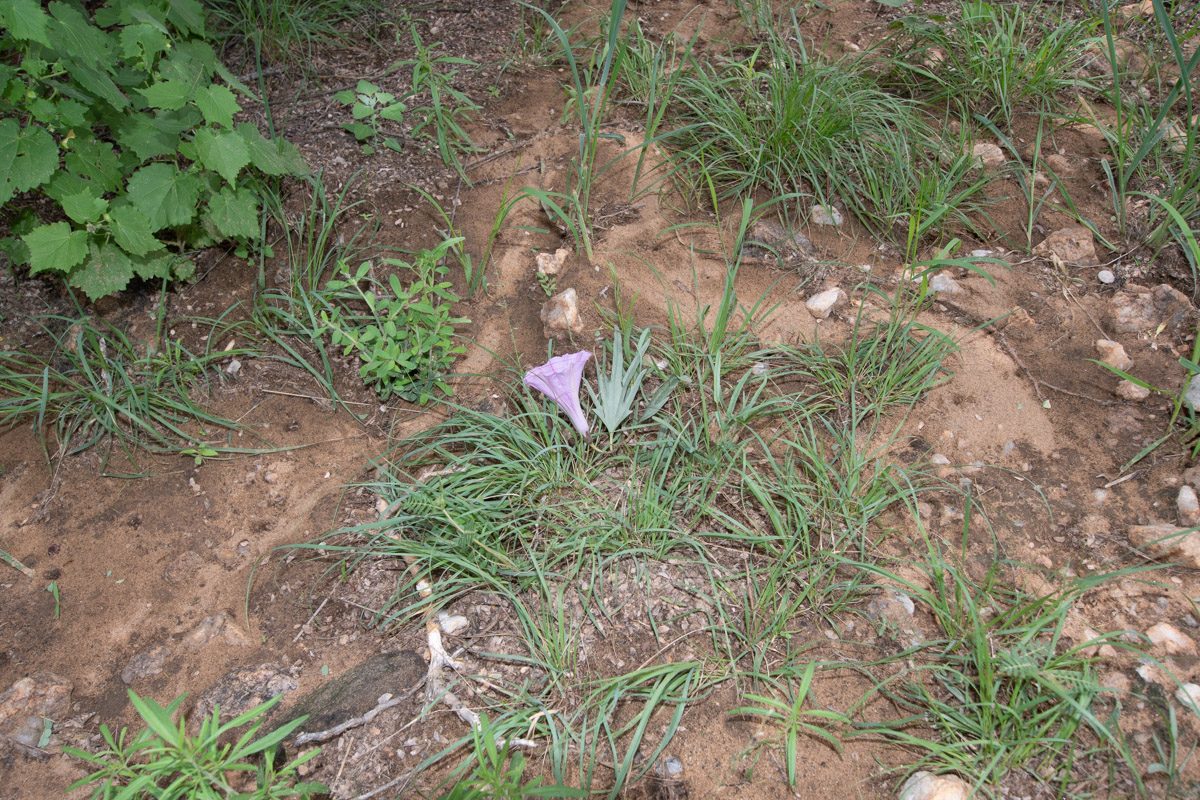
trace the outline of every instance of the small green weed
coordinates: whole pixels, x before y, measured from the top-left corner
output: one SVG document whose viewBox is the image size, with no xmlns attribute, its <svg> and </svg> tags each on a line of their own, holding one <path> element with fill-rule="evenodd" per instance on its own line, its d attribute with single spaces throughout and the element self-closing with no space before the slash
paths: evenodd
<svg viewBox="0 0 1200 800">
<path fill-rule="evenodd" d="M 649 329 L 643 330 L 630 360 L 629 369 L 624 365 L 626 354 L 621 332 L 618 328 L 614 333 L 609 374 L 598 373 L 598 386 L 595 391 L 588 385 L 594 411 L 608 432 L 610 439 L 633 413 L 647 373 L 643 363 L 651 342 Z"/>
<path fill-rule="evenodd" d="M 178 697 L 165 708 L 129 690 L 130 700 L 147 726 L 130 739 L 125 728 L 115 737 L 105 724 L 99 729 L 107 748 L 94 754 L 68 747 L 63 750 L 99 768 L 95 772 L 71 785 L 71 790 L 96 784 L 90 796 L 95 800 L 119 797 L 129 800 L 203 800 L 251 796 L 265 800 L 288 797 L 307 798 L 328 793 L 328 788 L 319 783 L 296 781 L 298 768 L 318 754 L 317 750 L 308 751 L 278 770 L 270 758 L 278 744 L 305 721 L 303 716 L 260 738 L 256 738 L 268 711 L 280 701 L 278 696 L 221 725 L 218 708 L 202 721 L 197 736 L 187 735 L 184 720 L 173 721 L 185 696 Z M 251 794 L 232 784 L 240 773 L 255 776 L 256 790 Z M 222 737 L 249 724 L 249 728 L 232 744 L 222 744 Z M 253 763 L 254 757 L 262 757 L 258 764 Z"/>
<path fill-rule="evenodd" d="M 735 708 L 728 713 L 732 716 L 746 716 L 762 718 L 769 723 L 773 723 L 782 729 L 780 735 L 774 739 L 764 740 L 763 744 L 782 742 L 787 779 L 790 786 L 795 786 L 797 778 L 797 746 L 799 737 L 806 734 L 819 737 L 841 754 L 841 745 L 838 739 L 825 728 L 833 722 L 848 726 L 852 721 L 842 713 L 818 708 L 805 708 L 816 667 L 816 662 L 808 662 L 799 678 L 799 684 L 788 692 L 784 699 L 754 694 L 744 695 L 746 699 L 759 705 Z"/>
<path fill-rule="evenodd" d="M 400 123 L 404 118 L 407 107 L 404 103 L 396 100 L 395 95 L 383 91 L 368 81 L 360 80 L 354 90 L 345 90 L 335 94 L 334 99 L 350 107 L 354 122 L 343 123 L 342 127 L 352 134 L 362 146 L 365 153 L 369 155 L 375 153 L 375 143 L 398 152 L 403 148 L 397 138 L 385 136 L 381 131 L 381 121 L 390 121 Z"/>
<path fill-rule="evenodd" d="M 509 743 L 497 735 L 496 728 L 489 720 L 487 714 L 481 714 L 479 727 L 473 730 L 474 755 L 476 764 L 469 777 L 458 782 L 451 791 L 441 796 L 438 800 L 521 800 L 529 797 L 560 798 L 589 796 L 586 791 L 560 785 L 552 786 L 542 786 L 540 778 L 525 779 L 524 774 L 527 763 L 520 750 L 510 751 Z M 498 737 L 503 744 L 497 744 Z"/>
<path fill-rule="evenodd" d="M 53 581 L 45 587 L 46 591 L 50 592 L 54 600 L 54 617 L 56 620 L 60 618 L 61 606 L 61 600 L 59 587 L 57 581 Z"/>
<path fill-rule="evenodd" d="M 470 320 L 451 316 L 451 305 L 459 301 L 449 282 L 440 280 L 449 270 L 441 261 L 448 249 L 461 240 L 445 240 L 432 250 L 418 253 L 412 265 L 398 259 L 382 258 L 381 264 L 399 268 L 412 277 L 406 286 L 399 274 L 390 274 L 386 285 L 371 277 L 372 263 L 363 262 L 354 273 L 343 261 L 335 278 L 326 284 L 322 293 L 323 308 L 320 312 L 321 332 L 329 335 L 334 346 L 343 348 L 345 355 L 356 354 L 363 363 L 359 370 L 365 384 L 374 388 L 383 401 L 394 395 L 423 405 L 431 401 L 436 390 L 452 396 L 453 390 L 442 380 L 454 359 L 466 349 L 454 343 L 455 327 Z"/>
<path fill-rule="evenodd" d="M 461 126 L 472 114 L 481 109 L 468 95 L 454 86 L 454 80 L 460 67 L 477 67 L 477 63 L 467 59 L 445 55 L 435 55 L 435 51 L 442 46 L 441 42 L 426 46 L 414 25 L 410 29 L 417 56 L 397 62 L 393 67 L 412 67 L 411 91 L 405 98 L 428 97 L 428 105 L 413 105 L 409 118 L 417 121 L 410 133 L 415 138 L 435 141 L 444 163 L 455 170 L 463 180 L 468 180 L 459 156 L 475 150 L 469 136 Z"/>
</svg>

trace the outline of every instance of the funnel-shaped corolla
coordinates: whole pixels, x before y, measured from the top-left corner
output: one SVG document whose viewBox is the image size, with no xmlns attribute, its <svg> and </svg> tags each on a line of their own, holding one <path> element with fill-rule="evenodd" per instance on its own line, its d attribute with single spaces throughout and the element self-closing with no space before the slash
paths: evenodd
<svg viewBox="0 0 1200 800">
<path fill-rule="evenodd" d="M 542 393 L 555 402 L 568 417 L 573 425 L 580 434 L 586 437 L 589 430 L 589 425 L 580 404 L 579 395 L 583 369 L 592 354 L 586 350 L 554 357 L 544 364 L 528 371 L 523 378 L 524 384 Z"/>
</svg>

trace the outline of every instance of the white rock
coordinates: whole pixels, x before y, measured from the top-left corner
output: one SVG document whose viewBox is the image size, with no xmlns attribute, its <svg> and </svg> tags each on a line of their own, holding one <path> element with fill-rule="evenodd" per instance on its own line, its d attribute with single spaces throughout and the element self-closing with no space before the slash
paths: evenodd
<svg viewBox="0 0 1200 800">
<path fill-rule="evenodd" d="M 924 771 L 920 771 L 913 774 L 903 785 L 899 793 L 899 800 L 966 800 L 970 795 L 971 785 L 955 775 L 937 775 Z"/>
<path fill-rule="evenodd" d="M 1118 384 L 1115 390 L 1116 395 L 1126 400 L 1133 401 L 1138 401 L 1145 400 L 1150 394 L 1150 390 L 1128 380 L 1123 379 Z"/>
<path fill-rule="evenodd" d="M 1116 280 L 1116 275 L 1111 271 L 1106 269 L 1104 270 L 1100 270 L 1097 274 L 1097 279 L 1102 283 L 1108 285 L 1113 284 Z"/>
<path fill-rule="evenodd" d="M 960 294 L 964 293 L 964 289 L 947 272 L 943 271 L 938 273 L 931 278 L 929 282 L 929 288 L 933 291 L 946 294 Z"/>
<path fill-rule="evenodd" d="M 539 252 L 536 257 L 537 270 L 539 274 L 546 276 L 558 276 L 564 267 L 566 258 L 570 255 L 570 250 L 563 248 L 559 248 L 553 254 L 546 252 Z"/>
<path fill-rule="evenodd" d="M 459 615 L 449 615 L 443 611 L 438 613 L 438 623 L 443 633 L 447 635 L 452 635 L 466 628 L 470 624 L 466 617 Z"/>
<path fill-rule="evenodd" d="M 1200 502 L 1194 489 L 1188 485 L 1183 485 L 1180 490 L 1177 497 L 1177 507 L 1180 524 L 1185 527 L 1194 527 L 1200 524 Z"/>
<path fill-rule="evenodd" d="M 827 319 L 833 311 L 848 303 L 848 294 L 838 286 L 821 292 L 808 299 L 805 306 L 812 317 L 819 319 Z"/>
<path fill-rule="evenodd" d="M 544 334 L 547 339 L 566 333 L 580 334 L 583 330 L 583 322 L 578 309 L 578 297 L 574 288 L 569 288 L 549 298 L 541 310 L 540 318 L 544 325 Z"/>
<path fill-rule="evenodd" d="M 972 149 L 972 155 L 983 168 L 989 171 L 994 171 L 1003 168 L 1006 163 L 1006 159 L 1003 152 L 1000 147 L 992 143 L 978 143 Z"/>
<path fill-rule="evenodd" d="M 242 365 L 238 359 L 232 359 L 229 364 L 225 368 L 225 372 L 232 376 L 236 376 L 241 369 Z"/>
<path fill-rule="evenodd" d="M 1147 636 L 1154 645 L 1156 650 L 1168 655 L 1183 654 L 1194 655 L 1198 653 L 1196 643 L 1190 638 L 1168 623 L 1155 624 L 1145 632 Z"/>
<path fill-rule="evenodd" d="M 1192 683 L 1185 683 L 1176 690 L 1175 695 L 1176 699 L 1186 707 L 1191 708 L 1198 713 L 1200 713 L 1200 685 Z"/>
<path fill-rule="evenodd" d="M 1097 339 L 1094 345 L 1099 356 L 1099 360 L 1108 365 L 1126 372 L 1133 366 L 1133 362 L 1122 345 L 1114 341 L 1106 339 Z"/>
<path fill-rule="evenodd" d="M 843 217 L 839 210 L 831 205 L 816 204 L 812 206 L 810 213 L 810 219 L 814 224 L 830 226 L 840 226 L 843 222 Z"/>
<path fill-rule="evenodd" d="M 988 257 L 993 255 L 994 251 L 989 249 L 977 249 L 971 251 L 969 255 L 974 258 L 983 258 Z"/>
<path fill-rule="evenodd" d="M 1193 410 L 1200 411 L 1200 375 L 1195 375 L 1190 379 L 1184 398 L 1185 401 Z"/>
</svg>

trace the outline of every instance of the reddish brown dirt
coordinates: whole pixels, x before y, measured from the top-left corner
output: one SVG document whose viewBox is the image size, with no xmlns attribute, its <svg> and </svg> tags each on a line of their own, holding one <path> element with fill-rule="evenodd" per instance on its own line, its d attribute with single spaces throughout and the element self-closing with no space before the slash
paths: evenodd
<svg viewBox="0 0 1200 800">
<path fill-rule="evenodd" d="M 285 547 L 373 517 L 372 498 L 352 488 L 389 440 L 432 425 L 444 412 L 401 404 L 377 410 L 369 392 L 353 390 L 353 364 L 341 376 L 350 398 L 371 412 L 366 426 L 329 409 L 306 376 L 250 363 L 235 386 L 211 400 L 214 410 L 241 421 L 280 452 L 195 466 L 186 458 L 144 458 L 141 478 L 101 478 L 98 450 L 65 459 L 53 475 L 27 425 L 0 434 L 0 548 L 34 569 L 34 580 L 0 564 L 0 692 L 24 676 L 50 670 L 73 684 L 74 727 L 60 719 L 63 742 L 86 742 L 100 724 L 135 724 L 121 673 L 135 656 L 163 644 L 172 650 L 159 674 L 135 678 L 130 688 L 165 703 L 182 693 L 196 695 L 236 666 L 276 663 L 306 690 L 383 650 L 422 649 L 418 626 L 380 632 L 354 602 L 380 599 L 396 581 L 393 565 L 365 565 L 342 587 L 326 562 Z M 1095 266 L 1062 268 L 1020 253 L 1026 209 L 1013 180 L 994 185 L 992 215 L 1008 238 L 974 244 L 1004 252 L 993 286 L 977 275 L 958 278 L 968 292 L 924 311 L 921 322 L 957 336 L 961 349 L 949 365 L 955 376 L 898 423 L 904 435 L 957 463 L 989 465 L 970 479 L 989 512 L 991 529 L 972 528 L 967 561 L 982 570 L 1001 559 L 1014 586 L 1052 587 L 1066 578 L 1144 564 L 1125 533 L 1131 524 L 1172 520 L 1189 455 L 1170 443 L 1126 473 L 1121 465 L 1164 432 L 1170 408 L 1161 396 L 1130 404 L 1112 394 L 1118 379 L 1094 363 L 1093 340 L 1110 337 L 1125 345 L 1138 377 L 1173 390 L 1185 376 L 1178 359 L 1190 353 L 1194 325 L 1132 334 L 1112 330 L 1105 309 L 1116 288 L 1097 283 Z M 380 223 L 378 244 L 411 248 L 435 244 L 437 222 L 407 182 L 461 203 L 455 215 L 471 253 L 482 253 L 503 195 L 542 180 L 559 187 L 578 132 L 560 125 L 563 73 L 515 63 L 499 77 L 489 69 L 464 77 L 477 99 L 499 90 L 469 130 L 475 142 L 497 156 L 469 170 L 474 186 L 461 185 L 431 154 L 362 154 L 331 120 L 330 94 L 279 77 L 271 92 L 279 110 L 301 97 L 277 122 L 337 191 L 361 170 L 349 193 Z M 579 345 L 606 335 L 608 315 L 629 312 L 640 325 L 662 325 L 669 302 L 688 314 L 719 299 L 726 272 L 716 233 L 666 233 L 681 221 L 713 221 L 701 213 L 681 214 L 680 198 L 650 193 L 628 202 L 634 159 L 626 159 L 599 185 L 596 207 L 622 213 L 601 236 L 593 264 L 574 251 L 559 285 L 577 289 L 586 325 Z M 727 714 L 743 700 L 729 685 L 690 707 L 668 751 L 685 765 L 678 784 L 644 782 L 628 790 L 629 797 L 893 797 L 895 782 L 883 768 L 910 763 L 910 754 L 874 741 L 851 740 L 840 755 L 814 738 L 802 739 L 800 782 L 788 789 L 778 749 L 755 749 L 765 729 Z M 545 297 L 533 274 L 533 252 L 563 246 L 559 234 L 524 231 L 549 227 L 540 210 L 523 203 L 506 221 L 494 245 L 488 293 L 462 305 L 472 346 L 456 366 L 461 403 L 482 401 L 508 366 L 539 364 L 548 350 L 538 315 Z M 809 226 L 817 261 L 786 272 L 760 264 L 743 264 L 736 288 L 743 303 L 777 307 L 756 331 L 766 342 L 837 341 L 849 334 L 852 316 L 816 323 L 803 304 L 826 284 L 852 289 L 868 277 L 894 292 L 903 265 L 850 224 L 840 231 Z M 464 732 L 444 709 L 406 728 L 421 710 L 415 698 L 325 749 L 313 772 L 349 798 L 378 788 Z M 1172 567 L 1153 574 L 1155 587 L 1098 588 L 1079 604 L 1076 630 L 1138 631 L 1165 620 L 1196 641 L 1197 571 Z M 494 65 L 520 20 L 511 7 L 495 2 L 472 14 L 423 10 L 426 41 L 446 41 L 450 52 Z M 56 798 L 86 770 L 54 748 L 43 758 L 0 756 L 0 800 Z M 171 318 L 217 313 L 251 295 L 253 271 L 237 259 L 205 256 L 211 266 L 203 281 L 170 296 Z M 847 40 L 865 48 L 883 30 L 881 5 L 853 0 L 807 16 L 805 31 L 839 51 Z M 1096 141 L 1065 131 L 1051 143 L 1079 166 L 1069 185 L 1073 200 L 1110 235 Z M 667 0 L 631 4 L 654 33 L 732 25 L 724 3 Z M 922 529 L 952 551 L 962 545 L 961 495 L 928 496 Z M 821 659 L 874 657 L 890 646 L 860 626 L 833 643 L 827 626 L 814 633 Z M 366 61 L 339 52 L 327 55 L 328 88 L 340 88 L 403 57 L 404 30 L 396 50 Z M 3 308 L 3 340 L 23 342 L 22 316 L 63 304 L 55 291 L 24 282 L 23 299 Z M 1118 252 L 1101 256 L 1125 281 L 1153 284 L 1182 275 L 1172 254 L 1157 263 Z M 849 671 L 818 680 L 813 696 L 821 706 L 848 709 L 868 688 L 861 676 Z M 1173 686 L 1121 655 L 1101 663 L 1102 678 L 1121 675 L 1139 692 L 1169 697 Z M 115 319 L 144 320 L 156 297 L 131 295 L 97 309 Z M 916 525 L 900 514 L 881 555 L 911 557 Z M 1131 710 L 1126 722 L 1144 764 L 1152 751 L 1153 717 Z M 208 616 L 225 612 L 223 634 L 200 647 L 187 638 Z M 1200 682 L 1200 659 L 1184 654 L 1169 661 L 1179 680 Z M 636 118 L 610 124 L 632 147 L 641 140 Z M 1177 707 L 1185 753 L 1199 722 Z M 1047 210 L 1033 243 L 1068 220 Z M 62 593 L 59 614 L 46 587 L 53 580 Z M 1018 142 L 1027 146 L 1035 131 L 1021 124 Z M 981 324 L 1009 313 L 1002 331 Z M 338 597 L 301 629 L 326 597 Z M 722 209 L 726 238 L 734 209 Z M 199 337 L 178 322 L 181 338 Z"/>
</svg>

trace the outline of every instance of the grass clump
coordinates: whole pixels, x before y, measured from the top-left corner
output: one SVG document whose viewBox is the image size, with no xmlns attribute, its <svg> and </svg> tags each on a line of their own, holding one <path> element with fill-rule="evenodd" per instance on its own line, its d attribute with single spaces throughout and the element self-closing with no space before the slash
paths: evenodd
<svg viewBox="0 0 1200 800">
<path fill-rule="evenodd" d="M 53 463 L 97 445 L 106 444 L 105 464 L 114 444 L 136 465 L 136 449 L 157 453 L 180 453 L 202 458 L 225 453 L 258 452 L 229 446 L 227 438 L 237 423 L 203 410 L 194 398 L 222 377 L 221 362 L 253 353 L 243 347 L 228 351 L 191 352 L 180 342 L 164 338 L 160 344 L 138 345 L 116 327 L 93 317 L 45 316 L 34 320 L 52 344 L 48 353 L 14 350 L 0 352 L 0 423 L 12 424 L 30 419 L 48 460 Z"/>
<path fill-rule="evenodd" d="M 952 22 L 942 17 L 912 15 L 902 18 L 895 46 L 900 55 L 890 62 L 911 87 L 934 102 L 958 105 L 965 114 L 977 114 L 1008 128 L 1018 108 L 1027 105 L 1040 112 L 1058 107 L 1060 93 L 1080 87 L 1077 71 L 1084 60 L 1085 48 L 1095 25 L 1089 20 L 1076 21 L 1032 11 L 1028 6 L 1012 3 L 962 2 L 957 10 L 958 19 Z"/>
<path fill-rule="evenodd" d="M 285 0 L 281 3 L 270 0 L 206 0 L 205 4 L 214 20 L 216 31 L 228 41 L 241 41 L 256 55 L 269 62 L 303 66 L 311 64 L 316 49 L 323 46 L 343 46 L 351 41 L 350 32 L 364 29 L 364 22 L 378 15 L 379 5 L 365 0 Z"/>
<path fill-rule="evenodd" d="M 1114 692 L 1101 687 L 1096 669 L 1095 646 L 1115 642 L 1115 635 L 1072 645 L 1063 635 L 1068 613 L 1080 596 L 1112 576 L 1094 576 L 1042 597 L 1032 596 L 1010 585 L 1002 564 L 994 563 L 980 579 L 972 579 L 966 570 L 935 552 L 919 566 L 920 586 L 875 566 L 866 566 L 932 614 L 942 638 L 916 644 L 885 664 L 865 667 L 868 672 L 879 666 L 891 670 L 904 658 L 908 666 L 878 682 L 862 703 L 880 694 L 907 716 L 884 722 L 860 723 L 854 735 L 876 735 L 914 749 L 921 757 L 909 770 L 953 771 L 972 780 L 976 788 L 989 796 L 1019 773 L 1021 781 L 1032 780 L 1056 796 L 1075 796 L 1081 786 L 1103 775 L 1086 776 L 1080 771 L 1087 763 L 1104 771 L 1114 758 L 1127 766 L 1139 793 L 1144 790 L 1130 748 L 1117 724 L 1120 703 Z M 1116 710 L 1110 715 L 1103 710 L 1105 704 Z M 970 504 L 963 530 L 970 524 Z"/>
<path fill-rule="evenodd" d="M 815 197 L 823 205 L 839 200 L 872 232 L 893 240 L 908 236 L 909 224 L 916 219 L 920 235 L 938 232 L 952 220 L 968 226 L 973 197 L 985 185 L 982 178 L 971 179 L 971 160 L 924 122 L 917 104 L 883 91 L 861 61 L 826 62 L 776 36 L 747 56 L 721 65 L 693 60 L 692 68 L 674 87 L 682 121 L 689 124 L 670 138 L 680 160 L 692 174 L 693 188 L 702 194 L 714 189 L 719 198 L 738 197 L 762 188 L 776 198 L 792 194 Z"/>
</svg>

